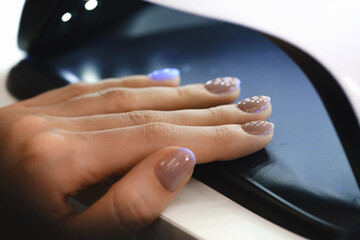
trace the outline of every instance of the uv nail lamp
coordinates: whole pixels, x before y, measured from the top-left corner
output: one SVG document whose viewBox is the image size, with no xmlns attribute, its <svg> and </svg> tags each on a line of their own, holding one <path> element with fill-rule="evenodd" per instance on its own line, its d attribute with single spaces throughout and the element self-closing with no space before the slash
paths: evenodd
<svg viewBox="0 0 360 240">
<path fill-rule="evenodd" d="M 279 225 L 306 237 L 331 239 L 341 236 L 360 221 L 360 133 L 359 129 L 360 113 L 360 25 L 359 4 L 355 1 L 284 1 L 196 0 L 169 1 L 163 0 L 150 0 L 158 5 L 132 0 L 77 0 L 36 0 L 26 0 L 19 31 L 19 46 L 29 54 L 11 70 L 7 84 L 9 90 L 20 99 L 28 98 L 44 91 L 75 82 L 97 82 L 104 78 L 147 73 L 155 69 L 174 67 L 181 70 L 182 84 L 198 83 L 220 76 L 236 76 L 242 80 L 241 99 L 257 95 L 270 95 L 274 110 L 270 120 L 276 125 L 273 141 L 264 149 L 247 157 L 233 161 L 205 164 L 197 167 L 194 176 L 231 199 Z"/>
</svg>

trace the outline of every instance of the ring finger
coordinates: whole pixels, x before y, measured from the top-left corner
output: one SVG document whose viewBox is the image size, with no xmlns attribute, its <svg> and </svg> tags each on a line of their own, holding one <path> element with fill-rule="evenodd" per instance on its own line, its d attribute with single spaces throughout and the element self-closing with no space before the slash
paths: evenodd
<svg viewBox="0 0 360 240">
<path fill-rule="evenodd" d="M 161 122 L 179 125 L 196 126 L 211 126 L 227 124 L 240 124 L 256 120 L 264 120 L 268 119 L 271 113 L 271 107 L 270 98 L 266 96 L 255 96 L 255 97 L 244 99 L 236 105 L 234 104 L 218 106 L 212 108 L 195 110 L 195 109 L 171 111 L 155 111 L 149 110 L 137 111 L 115 114 L 108 114 L 91 116 L 77 117 L 48 117 L 48 123 L 52 126 L 70 131 L 82 132 L 89 131 L 95 131 L 139 125 L 155 122 Z"/>
<path fill-rule="evenodd" d="M 127 112 L 137 110 L 169 110 L 186 109 L 203 108 L 232 102 L 237 98 L 240 92 L 240 80 L 232 77 L 219 78 L 209 81 L 205 84 L 198 84 L 183 86 L 175 88 L 165 87 L 141 88 L 137 89 L 133 88 L 111 88 L 99 92 L 88 94 L 48 107 L 41 111 L 53 116 L 84 116 L 111 113 Z"/>
</svg>

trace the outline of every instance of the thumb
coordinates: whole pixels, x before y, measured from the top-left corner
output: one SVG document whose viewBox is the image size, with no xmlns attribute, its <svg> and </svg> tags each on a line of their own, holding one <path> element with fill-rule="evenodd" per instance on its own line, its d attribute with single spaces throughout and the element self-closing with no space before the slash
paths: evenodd
<svg viewBox="0 0 360 240">
<path fill-rule="evenodd" d="M 196 161 L 194 154 L 188 149 L 176 147 L 166 147 L 152 154 L 142 161 L 111 187 L 107 193 L 85 211 L 70 219 L 67 224 L 71 231 L 80 237 L 99 239 L 110 238 L 121 238 L 145 226 L 155 220 L 190 178 L 194 168 Z"/>
</svg>

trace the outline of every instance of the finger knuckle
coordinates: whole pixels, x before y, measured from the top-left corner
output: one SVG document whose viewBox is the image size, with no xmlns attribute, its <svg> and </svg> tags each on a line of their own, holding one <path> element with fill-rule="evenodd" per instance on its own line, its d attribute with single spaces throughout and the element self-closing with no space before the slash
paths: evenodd
<svg viewBox="0 0 360 240">
<path fill-rule="evenodd" d="M 89 85 L 88 83 L 80 82 L 78 83 L 76 83 L 70 84 L 65 87 L 67 91 L 71 92 L 71 94 L 75 96 L 79 96 L 85 94 L 87 89 Z"/>
<path fill-rule="evenodd" d="M 160 145 L 169 144 L 173 144 L 176 139 L 175 135 L 176 133 L 175 126 L 171 124 L 167 123 L 159 122 L 152 122 L 154 123 L 149 123 L 145 125 L 144 126 L 144 133 L 145 137 L 149 142 L 150 143 L 157 145 L 156 146 Z"/>
<path fill-rule="evenodd" d="M 225 146 L 226 144 L 226 142 L 231 142 L 232 140 L 232 132 L 228 127 L 224 126 L 214 126 L 208 139 L 213 142 L 217 142 L 221 141 Z"/>
<path fill-rule="evenodd" d="M 129 91 L 125 89 L 117 88 L 113 88 L 109 89 L 103 90 L 99 92 L 100 97 L 104 99 L 106 104 L 110 104 L 114 107 L 114 111 L 122 110 L 123 111 L 128 111 L 132 109 L 133 109 L 134 104 L 134 100 Z"/>
<path fill-rule="evenodd" d="M 152 222 L 157 216 L 153 209 L 154 209 L 148 200 L 142 197 L 137 193 L 133 191 L 129 190 L 130 191 L 126 191 L 126 194 L 115 194 L 113 205 L 113 215 L 116 220 L 120 226 L 123 226 L 129 230 L 135 230 L 145 226 Z"/>
<path fill-rule="evenodd" d="M 187 88 L 183 88 L 179 87 L 174 89 L 176 89 L 177 96 L 178 94 L 179 99 L 185 99 L 188 94 L 188 90 Z"/>
<path fill-rule="evenodd" d="M 206 110 L 208 118 L 211 121 L 216 120 L 221 118 L 222 117 L 218 109 L 216 108 L 210 108 Z"/>
<path fill-rule="evenodd" d="M 41 132 L 38 132 L 31 135 L 26 139 L 24 141 L 21 148 L 21 152 L 22 158 L 28 160 L 28 161 L 33 160 L 38 160 L 51 159 L 52 155 L 55 151 L 54 150 L 58 149 L 61 144 L 62 138 L 56 131 L 45 131 Z"/>
<path fill-rule="evenodd" d="M 16 138 L 19 136 L 23 136 L 25 132 L 34 131 L 40 128 L 44 127 L 46 120 L 45 118 L 39 115 L 24 115 L 19 117 L 11 123 L 4 129 L 4 133 L 2 135 L 8 140 Z"/>
<path fill-rule="evenodd" d="M 154 113 L 146 111 L 133 111 L 128 113 L 128 116 L 131 122 L 135 125 L 140 125 L 148 123 L 155 122 L 156 121 L 156 117 Z"/>
</svg>

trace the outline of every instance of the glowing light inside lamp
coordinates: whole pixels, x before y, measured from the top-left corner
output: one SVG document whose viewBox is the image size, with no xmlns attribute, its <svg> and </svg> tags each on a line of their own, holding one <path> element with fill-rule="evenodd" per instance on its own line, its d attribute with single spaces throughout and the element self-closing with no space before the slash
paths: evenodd
<svg viewBox="0 0 360 240">
<path fill-rule="evenodd" d="M 61 18 L 61 19 L 63 22 L 67 22 L 72 18 L 72 14 L 69 12 L 67 12 L 63 14 Z"/>
<path fill-rule="evenodd" d="M 98 5 L 98 1 L 96 0 L 88 0 L 85 4 L 85 9 L 89 11 L 95 9 Z"/>
<path fill-rule="evenodd" d="M 98 68 L 94 63 L 90 62 L 86 63 L 81 67 L 80 75 L 80 79 L 85 82 L 93 83 L 97 82 L 101 79 L 100 76 Z"/>
<path fill-rule="evenodd" d="M 75 83 L 80 82 L 80 80 L 78 76 L 77 76 L 73 73 L 67 70 L 60 70 L 60 75 L 66 80 L 70 83 Z"/>
</svg>

